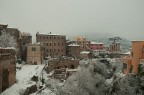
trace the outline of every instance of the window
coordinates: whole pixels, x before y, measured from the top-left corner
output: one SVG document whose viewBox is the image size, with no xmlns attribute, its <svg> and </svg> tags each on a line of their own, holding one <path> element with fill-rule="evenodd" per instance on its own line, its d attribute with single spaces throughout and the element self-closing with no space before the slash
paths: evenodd
<svg viewBox="0 0 144 95">
<path fill-rule="evenodd" d="M 59 42 L 58 45 L 59 47 Z"/>
<path fill-rule="evenodd" d="M 55 40 L 55 37 L 54 38 Z"/>
<path fill-rule="evenodd" d="M 131 56 L 133 57 L 133 52 L 131 52 Z"/>
<path fill-rule="evenodd" d="M 127 69 L 127 64 L 125 63 L 123 63 L 123 69 Z"/>
<path fill-rule="evenodd" d="M 46 51 L 48 52 L 48 48 Z"/>
<path fill-rule="evenodd" d="M 36 51 L 36 48 L 34 47 L 32 47 L 32 51 Z"/>
<path fill-rule="evenodd" d="M 63 46 L 63 43 L 62 44 Z"/>
<path fill-rule="evenodd" d="M 59 37 L 58 38 L 59 40 Z"/>
<path fill-rule="evenodd" d="M 51 42 L 50 45 L 51 47 Z"/>
<path fill-rule="evenodd" d="M 55 42 L 54 45 L 55 47 Z"/>
<path fill-rule="evenodd" d="M 41 39 L 41 35 L 39 38 Z"/>
</svg>

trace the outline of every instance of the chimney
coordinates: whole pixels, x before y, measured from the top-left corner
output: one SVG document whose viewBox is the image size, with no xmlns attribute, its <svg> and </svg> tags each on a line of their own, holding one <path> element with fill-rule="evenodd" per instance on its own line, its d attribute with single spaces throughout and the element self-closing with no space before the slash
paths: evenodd
<svg viewBox="0 0 144 95">
<path fill-rule="evenodd" d="M 50 34 L 52 34 L 51 31 Z"/>
</svg>

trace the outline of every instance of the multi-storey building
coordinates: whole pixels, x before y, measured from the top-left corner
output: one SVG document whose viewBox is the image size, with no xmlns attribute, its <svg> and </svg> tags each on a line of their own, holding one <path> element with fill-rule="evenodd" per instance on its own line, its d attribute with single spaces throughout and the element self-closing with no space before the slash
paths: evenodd
<svg viewBox="0 0 144 95">
<path fill-rule="evenodd" d="M 25 45 L 33 43 L 32 42 L 32 35 L 31 37 L 30 33 L 28 33 L 22 32 L 21 34 L 20 32 L 20 37 L 22 41 L 22 43 L 21 41 L 22 45 Z"/>
<path fill-rule="evenodd" d="M 119 53 L 120 51 L 120 43 L 113 43 L 111 44 L 110 45 L 110 52 L 115 53 Z"/>
<path fill-rule="evenodd" d="M 79 58 L 80 56 L 79 57 L 80 53 L 80 45 L 75 44 L 71 44 L 67 46 L 67 56 L 75 58 Z"/>
<path fill-rule="evenodd" d="M 49 57 L 47 56 L 55 57 L 59 57 L 66 56 L 66 36 L 64 35 L 52 34 L 51 32 L 48 34 L 43 34 L 37 33 L 36 36 L 36 41 L 41 43 L 42 44 L 43 44 L 42 50 L 44 57 Z"/>
<path fill-rule="evenodd" d="M 124 60 L 124 69 L 123 67 L 124 73 L 128 74 L 126 73 L 132 73 L 137 74 L 138 72 L 138 67 L 139 63 L 143 63 L 144 65 L 144 41 L 132 41 L 131 55 L 125 57 Z"/>
<path fill-rule="evenodd" d="M 26 63 L 29 64 L 36 64 L 34 65 L 38 64 L 41 64 L 42 62 L 42 58 L 41 45 L 39 44 L 30 44 L 28 45 L 27 46 L 27 54 Z"/>
<path fill-rule="evenodd" d="M 90 50 L 95 51 L 100 51 L 104 49 L 103 43 L 99 42 L 88 42 L 87 44 Z"/>
<path fill-rule="evenodd" d="M 85 38 L 81 36 L 76 36 L 78 37 L 74 37 L 74 42 L 79 45 L 80 45 L 80 51 L 84 51 L 87 50 L 87 42 L 86 38 Z"/>
</svg>

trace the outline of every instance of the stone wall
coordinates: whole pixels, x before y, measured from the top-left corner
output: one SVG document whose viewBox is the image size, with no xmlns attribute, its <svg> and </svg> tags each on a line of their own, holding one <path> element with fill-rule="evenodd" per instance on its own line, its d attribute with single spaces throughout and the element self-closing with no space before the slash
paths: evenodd
<svg viewBox="0 0 144 95">
<path fill-rule="evenodd" d="M 49 73 L 54 70 L 57 69 L 67 68 L 70 69 L 76 69 L 77 68 L 79 64 L 79 60 L 63 59 L 56 59 L 48 61 L 47 73 Z"/>
<path fill-rule="evenodd" d="M 15 56 L 15 50 L 11 49 L 0 49 L 0 93 L 6 89 L 14 84 L 16 80 L 16 71 Z"/>
</svg>

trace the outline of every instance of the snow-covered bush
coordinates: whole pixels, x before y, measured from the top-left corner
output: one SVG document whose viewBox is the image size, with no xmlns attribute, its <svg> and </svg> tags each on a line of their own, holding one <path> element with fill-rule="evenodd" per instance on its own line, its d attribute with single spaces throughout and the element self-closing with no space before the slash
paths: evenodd
<svg viewBox="0 0 144 95">
<path fill-rule="evenodd" d="M 105 84 L 106 78 L 100 73 L 95 72 L 94 68 L 95 70 L 95 68 L 93 64 L 98 64 L 96 63 L 90 63 L 89 65 L 85 64 L 87 65 L 82 65 L 81 64 L 80 69 L 78 69 L 77 73 L 68 78 L 64 86 L 58 90 L 57 95 L 100 95 L 98 94 L 102 95 L 105 95 L 108 91 L 107 86 Z M 97 70 L 98 68 L 100 71 L 100 66 L 98 66 Z M 100 65 L 102 63 L 97 63 Z"/>
<path fill-rule="evenodd" d="M 1 34 L 0 39 L 0 47 L 4 48 L 11 47 L 15 48 L 16 44 L 16 42 L 13 36 L 11 35 L 9 34 L 11 33 L 7 33 L 6 30 L 0 30 Z"/>
</svg>

